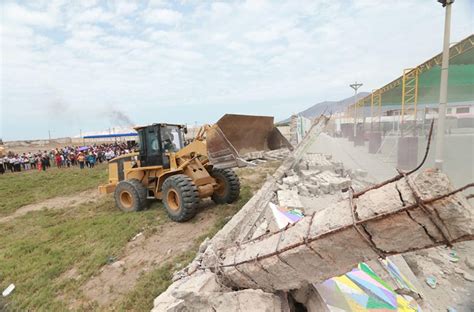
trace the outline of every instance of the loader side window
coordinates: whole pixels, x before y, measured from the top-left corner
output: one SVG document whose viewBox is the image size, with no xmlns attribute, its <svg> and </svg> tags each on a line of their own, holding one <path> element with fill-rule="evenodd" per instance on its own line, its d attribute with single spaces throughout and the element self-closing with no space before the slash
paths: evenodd
<svg viewBox="0 0 474 312">
<path fill-rule="evenodd" d="M 159 151 L 159 147 L 158 138 L 156 134 L 155 133 L 154 129 L 150 129 L 148 132 L 148 139 L 147 144 L 148 142 L 147 150 L 149 154 L 157 154 Z"/>
<path fill-rule="evenodd" d="M 139 130 L 138 131 L 139 138 L 138 143 L 139 152 L 144 154 L 145 150 L 145 144 L 146 140 L 145 135 L 145 131 L 143 129 L 141 129 Z"/>
</svg>

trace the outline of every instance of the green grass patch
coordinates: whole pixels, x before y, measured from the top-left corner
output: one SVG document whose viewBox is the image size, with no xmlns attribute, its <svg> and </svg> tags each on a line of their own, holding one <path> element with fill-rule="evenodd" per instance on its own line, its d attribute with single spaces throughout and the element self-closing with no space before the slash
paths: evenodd
<svg viewBox="0 0 474 312">
<path fill-rule="evenodd" d="M 0 216 L 4 216 L 10 214 L 19 208 L 25 205 L 42 201 L 53 197 L 69 195 L 95 187 L 107 181 L 107 165 L 99 165 L 92 169 L 86 168 L 82 170 L 76 167 L 59 169 L 53 168 L 43 171 L 32 170 L 19 173 L 9 173 L 0 176 Z"/>
<path fill-rule="evenodd" d="M 56 299 L 62 295 L 77 292 L 79 287 L 102 267 L 112 257 L 119 258 L 127 242 L 137 233 L 153 226 L 154 227 L 167 220 L 163 209 L 151 209 L 138 213 L 123 213 L 116 208 L 112 198 L 108 197 L 94 204 L 84 205 L 70 209 L 33 212 L 0 226 L 0 290 L 6 287 L 13 282 L 17 287 L 8 300 L 8 309 L 16 311 L 38 310 L 59 311 L 67 309 L 64 302 Z M 73 267 L 77 269 L 77 279 L 59 277 Z M 160 218 L 157 222 L 157 213 Z"/>
<path fill-rule="evenodd" d="M 97 274 L 110 258 L 121 258 L 126 245 L 135 234 L 144 231 L 144 235 L 151 235 L 162 223 L 170 222 L 160 202 L 156 202 L 150 209 L 137 213 L 124 213 L 116 208 L 111 196 L 107 196 L 94 203 L 58 210 L 35 211 L 0 225 L 0 291 L 13 282 L 16 286 L 14 292 L 7 298 L 0 298 L 0 311 L 63 311 L 68 309 L 68 297 L 81 299 L 80 288 L 92 276 Z M 86 310 L 148 311 L 152 308 L 154 298 L 164 291 L 170 285 L 173 271 L 185 266 L 193 259 L 200 244 L 205 238 L 214 236 L 228 221 L 251 197 L 253 193 L 263 182 L 266 175 L 272 173 L 277 166 L 272 162 L 255 176 L 255 172 L 237 172 L 242 178 L 241 196 L 235 204 L 212 207 L 212 213 L 217 215 L 216 221 L 205 233 L 194 239 L 193 247 L 169 261 L 142 275 L 138 280 L 134 288 L 111 307 L 100 308 L 92 303 Z M 0 177 L 0 198 L 7 201 L 0 208 L 0 214 L 8 210 L 13 211 L 23 205 L 56 196 L 70 194 L 96 186 L 106 180 L 106 171 L 103 167 L 91 170 L 67 169 L 61 170 L 53 169 L 45 173 L 35 172 Z M 18 185 L 23 191 L 18 190 L 9 185 L 5 185 L 4 181 L 20 184 L 27 181 L 30 186 Z M 23 201 L 10 199 L 11 194 L 18 197 L 27 196 Z M 74 267 L 74 278 L 68 278 L 67 274 Z M 243 178 L 252 173 L 252 179 Z M 24 192 L 29 189 L 30 195 Z"/>
</svg>

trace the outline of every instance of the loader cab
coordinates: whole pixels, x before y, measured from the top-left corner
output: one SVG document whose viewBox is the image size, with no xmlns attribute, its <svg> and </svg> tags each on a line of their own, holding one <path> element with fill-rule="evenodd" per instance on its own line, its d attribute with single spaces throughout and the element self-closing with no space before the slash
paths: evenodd
<svg viewBox="0 0 474 312">
<path fill-rule="evenodd" d="M 148 126 L 134 128 L 137 130 L 139 139 L 139 158 L 142 167 L 151 166 L 162 166 L 165 168 L 170 168 L 170 161 L 168 153 L 173 153 L 178 151 L 184 147 L 184 135 L 187 131 L 184 125 L 165 124 L 159 123 L 161 124 L 155 124 Z"/>
</svg>

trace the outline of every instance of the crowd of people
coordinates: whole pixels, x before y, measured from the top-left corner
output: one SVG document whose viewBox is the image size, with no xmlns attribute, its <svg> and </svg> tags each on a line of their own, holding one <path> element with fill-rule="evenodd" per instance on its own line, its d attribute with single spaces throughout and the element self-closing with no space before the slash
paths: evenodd
<svg viewBox="0 0 474 312">
<path fill-rule="evenodd" d="M 49 168 L 53 167 L 62 168 L 76 167 L 77 165 L 80 169 L 89 168 L 93 168 L 98 163 L 106 162 L 120 155 L 129 153 L 135 151 L 135 146 L 131 146 L 126 143 L 115 143 L 111 144 L 105 144 L 85 146 L 66 146 L 62 148 L 58 148 L 47 151 L 48 150 L 16 154 L 10 152 L 5 156 L 0 158 L 0 175 L 9 172 L 18 172 L 30 170 L 34 170 L 45 171 Z"/>
</svg>

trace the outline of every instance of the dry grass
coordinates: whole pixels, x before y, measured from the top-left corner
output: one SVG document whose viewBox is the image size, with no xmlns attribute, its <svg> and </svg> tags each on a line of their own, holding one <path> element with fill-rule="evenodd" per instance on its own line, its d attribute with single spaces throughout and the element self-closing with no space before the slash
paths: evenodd
<svg viewBox="0 0 474 312">
<path fill-rule="evenodd" d="M 0 226 L 0 291 L 13 282 L 16 286 L 15 290 L 7 299 L 0 298 L 0 310 L 25 311 L 62 311 L 68 309 L 68 304 L 61 299 L 72 294 L 79 298 L 78 290 L 90 277 L 98 273 L 110 258 L 120 258 L 126 245 L 135 234 L 142 231 L 147 232 L 165 222 L 171 222 L 166 216 L 161 203 L 154 204 L 150 209 L 137 213 L 124 213 L 118 210 L 109 196 L 97 202 L 59 210 L 34 211 Z M 192 248 L 172 260 L 141 276 L 134 288 L 112 307 L 105 308 L 105 310 L 135 311 L 149 311 L 152 307 L 153 299 L 166 289 L 171 282 L 172 271 L 178 266 L 183 267 L 192 260 L 199 245 L 206 237 L 212 237 L 250 198 L 253 192 L 260 187 L 266 176 L 274 171 L 280 162 L 273 162 L 259 168 L 257 175 L 253 169 L 238 170 L 242 183 L 241 197 L 237 203 L 212 208 L 218 215 L 215 224 L 199 237 L 193 237 L 194 243 Z M 35 172 L 1 177 L 2 182 L 16 183 L 16 187 L 2 183 L 1 194 L 3 200 L 7 195 L 8 199 L 0 208 L 0 214 L 13 211 L 25 204 L 59 195 L 69 194 L 98 185 L 106 178 L 104 167 L 91 170 L 52 170 L 44 174 Z M 63 278 L 64 273 L 76 267 L 77 273 L 75 278 Z M 9 199 L 12 194 L 19 197 L 26 196 L 26 199 Z M 96 306 L 95 310 L 104 310 Z M 252 174 L 251 180 L 246 178 Z"/>
</svg>

